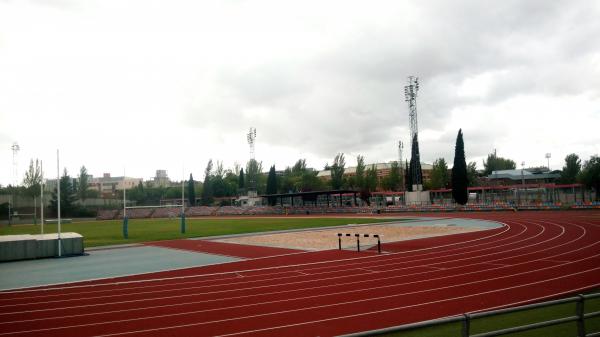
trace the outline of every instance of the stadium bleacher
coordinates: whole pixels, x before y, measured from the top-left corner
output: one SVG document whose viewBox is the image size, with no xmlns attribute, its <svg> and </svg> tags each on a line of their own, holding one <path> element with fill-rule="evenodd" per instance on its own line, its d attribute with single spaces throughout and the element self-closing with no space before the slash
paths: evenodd
<svg viewBox="0 0 600 337">
<path fill-rule="evenodd" d="M 98 210 L 97 215 L 97 220 L 110 220 L 115 219 L 119 211 L 117 210 Z"/>
<path fill-rule="evenodd" d="M 266 215 L 313 215 L 336 214 L 367 214 L 417 212 L 443 212 L 464 211 L 469 212 L 492 211 L 523 210 L 544 210 L 561 209 L 563 205 L 559 202 L 533 202 L 523 203 L 518 205 L 512 202 L 505 202 L 500 201 L 487 203 L 469 203 L 463 206 L 450 203 L 444 203 L 424 205 L 393 205 L 384 207 L 380 206 L 306 206 L 286 207 L 278 206 L 198 206 L 185 208 L 186 217 L 221 216 Z M 139 218 L 168 218 L 180 216 L 181 207 L 175 206 L 160 208 L 133 208 L 127 210 L 127 216 L 132 219 Z M 122 219 L 123 210 L 98 210 L 97 220 Z M 600 208 L 600 202 L 578 202 L 570 207 L 574 209 L 583 209 Z"/>
<path fill-rule="evenodd" d="M 185 211 L 185 215 L 188 217 L 203 216 L 207 216 L 216 215 L 216 211 L 217 211 L 219 207 L 207 206 L 195 206 L 191 207 L 187 207 Z"/>
</svg>

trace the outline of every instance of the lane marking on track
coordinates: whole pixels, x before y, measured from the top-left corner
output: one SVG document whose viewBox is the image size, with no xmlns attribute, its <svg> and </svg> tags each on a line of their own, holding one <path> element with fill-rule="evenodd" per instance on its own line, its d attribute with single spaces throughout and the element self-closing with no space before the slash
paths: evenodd
<svg viewBox="0 0 600 337">
<path fill-rule="evenodd" d="M 333 264 L 339 262 L 363 260 L 364 257 L 335 260 L 323 261 L 312 263 L 308 263 L 274 267 L 270 268 L 262 268 L 243 270 L 237 272 L 251 272 L 276 269 L 298 267 L 327 263 Z M 70 297 L 76 294 L 83 294 L 88 295 L 92 293 L 100 293 L 104 292 L 113 293 L 114 289 L 90 291 L 76 293 L 60 294 L 44 294 L 35 296 L 21 297 L 21 299 L 47 298 L 68 296 Z M 480 237 L 475 239 L 466 241 L 461 243 L 465 244 L 469 242 L 478 241 L 495 236 L 510 231 L 511 225 L 505 225 L 506 229 L 499 233 L 489 236 Z M 393 259 L 402 259 L 404 256 L 397 256 L 411 251 L 406 252 L 387 254 L 385 258 L 389 261 Z M 141 283 L 145 281 L 143 280 L 127 282 L 119 282 L 109 285 L 124 285 L 132 283 Z M 42 292 L 58 289 L 59 290 L 81 288 L 77 285 L 76 287 L 41 289 Z M 221 273 L 205 274 L 200 276 L 206 277 L 218 275 L 235 274 L 236 272 Z M 22 291 L 10 291 L 4 293 L 18 293 L 40 291 L 40 289 L 34 289 Z M 133 288 L 126 288 L 129 290 L 133 289 L 159 287 L 165 287 L 165 285 L 154 285 L 152 286 L 145 286 Z M 364 262 L 354 262 L 356 263 L 339 264 L 335 267 L 353 266 L 357 264 L 361 264 Z M 498 241 L 503 241 L 519 235 L 526 232 L 525 226 L 523 231 L 512 236 Z M 184 276 L 180 277 L 166 278 L 166 280 L 188 278 Z M 432 252 L 419 255 L 421 256 L 434 254 L 439 252 Z M 196 281 L 199 282 L 214 282 L 214 280 Z M 167 285 L 171 286 L 183 284 L 184 282 Z M 454 245 L 459 243 L 453 243 L 453 244 L 438 246 L 441 247 Z M 430 247 L 430 248 L 415 250 L 416 251 L 436 248 L 438 247 Z M 473 247 L 483 245 L 487 243 L 470 246 Z M 191 288 L 185 288 L 183 289 L 203 288 L 201 287 L 193 287 Z M 121 295 L 110 295 L 105 297 L 113 297 Z M 108 284 L 101 284 L 98 287 L 104 286 Z M 80 287 L 89 287 L 89 285 L 84 285 Z M 320 267 L 311 269 L 313 270 L 320 269 Z M 199 275 L 194 275 L 195 278 L 200 277 Z M 6 300 L 0 298 L 0 302 Z M 135 294 L 142 294 L 142 292 L 134 293 Z M 155 292 L 145 292 L 146 294 Z M 95 285 L 90 286 L 95 288 Z M 130 295 L 133 292 L 129 291 Z M 449 251 L 458 250 L 454 249 Z M 101 296 L 97 298 L 103 298 Z"/>
<path fill-rule="evenodd" d="M 223 291 L 218 291 L 206 293 L 194 294 L 188 295 L 190 294 L 175 296 L 167 296 L 163 297 L 146 299 L 125 301 L 115 302 L 109 302 L 97 304 L 87 305 L 83 305 L 68 307 L 62 307 L 65 309 L 77 308 L 86 307 L 103 306 L 117 304 L 137 302 L 141 302 L 154 301 L 160 299 L 165 299 L 178 298 L 192 296 L 199 296 L 199 295 L 219 293 L 234 291 L 251 290 L 263 288 L 267 288 L 274 287 L 274 285 L 270 285 L 266 286 L 263 286 L 238 289 Z M 40 309 L 36 310 L 20 311 L 22 312 L 26 312 L 47 311 L 51 309 Z M 289 284 L 297 284 L 311 282 L 315 280 L 307 280 L 309 281 L 294 282 L 286 283 Z M 391 276 L 384 279 L 398 278 L 400 276 Z M 365 281 L 360 281 L 356 282 L 345 283 L 345 284 L 356 283 L 362 283 Z M 467 260 L 475 258 L 473 257 L 465 259 L 460 260 Z M 0 315 L 11 314 L 9 313 L 0 313 Z M 335 279 L 338 277 L 328 278 L 329 279 Z M 413 273 L 416 274 L 425 274 L 423 273 Z M 530 253 L 525 254 L 520 255 L 529 255 Z M 521 248 L 516 248 L 512 250 L 520 249 Z M 540 244 L 546 241 L 542 241 L 541 241 Z M 536 236 L 540 235 L 539 232 Z M 531 248 L 531 245 L 527 246 Z M 493 255 L 492 253 L 487 255 Z M 460 266 L 454 268 L 460 268 Z M 326 278 L 321 280 L 327 280 Z M 17 304 L 12 306 L 18 306 Z M 315 288 L 313 287 L 308 289 Z M 547 241 L 552 239 L 548 239 Z M 516 256 L 512 256 L 513 258 Z M 382 278 L 378 279 L 381 280 Z"/>
<path fill-rule="evenodd" d="M 222 337 L 266 331 L 304 325 L 357 317 L 387 312 L 433 304 L 441 303 L 488 294 L 499 292 L 552 281 L 598 270 L 600 270 L 600 266 L 593 269 L 568 275 L 564 275 L 556 278 L 533 282 L 525 284 L 466 295 L 449 298 L 406 306 L 368 312 L 325 319 L 299 323 L 246 331 L 241 331 L 229 334 L 218 335 L 217 337 Z M 242 319 L 257 318 L 277 314 L 282 314 L 325 307 L 337 306 L 354 302 L 340 303 L 330 305 L 282 311 L 280 312 L 245 316 L 241 318 L 235 318 L 219 320 L 215 321 L 186 324 L 157 328 L 123 332 L 92 336 L 95 337 L 104 337 L 117 336 L 168 330 L 209 324 L 227 322 Z"/>
<path fill-rule="evenodd" d="M 449 288 L 461 286 L 468 284 L 478 283 L 496 279 L 509 277 L 517 275 L 527 274 L 537 270 L 531 271 L 510 275 L 507 275 L 489 279 L 466 283 L 454 285 L 452 286 L 433 289 L 423 291 L 423 290 L 410 293 L 402 294 L 398 294 L 387 296 L 381 298 L 387 298 L 397 296 L 402 296 L 408 294 L 423 292 L 434 290 Z M 579 250 L 596 245 L 599 242 L 595 242 L 585 247 L 581 247 L 577 250 Z M 557 266 L 550 267 L 539 269 L 536 271 L 542 270 L 549 269 L 557 267 Z M 252 305 L 258 305 L 272 302 L 262 302 L 264 303 L 249 304 Z M 143 317 L 141 318 L 132 319 L 134 320 L 146 319 L 150 317 Z M 309 298 L 323 296 L 322 294 L 314 296 L 308 297 Z M 389 285 L 379 288 L 384 288 L 398 285 Z M 586 260 L 591 258 L 589 257 L 587 258 L 581 259 L 581 261 Z M 174 316 L 172 315 L 164 315 L 159 317 Z M 102 323 L 93 323 L 92 325 L 104 324 Z M 55 329 L 61 329 L 65 327 L 63 327 L 52 328 Z M 499 269 L 503 269 L 501 268 L 493 268 L 490 270 Z M 207 311 L 220 310 L 220 309 L 207 310 Z M 418 281 L 416 282 L 410 282 L 413 283 L 418 283 L 423 281 Z M 362 302 L 365 300 L 355 301 L 356 302 Z M 563 253 L 556 256 L 566 254 L 567 253 Z M 446 279 L 453 276 L 447 276 Z M 340 292 L 345 294 L 349 292 Z M 236 318 L 238 319 L 244 319 L 243 318 Z M 358 291 L 363 291 L 361 290 L 355 290 Z M 280 301 L 274 301 L 277 302 L 282 302 Z M 203 311 L 197 311 L 200 312 L 205 312 Z M 571 241 L 578 240 L 576 239 Z M 243 307 L 247 305 L 241 306 Z M 349 291 L 354 292 L 356 291 Z"/>
<path fill-rule="evenodd" d="M 209 288 L 213 286 L 199 286 L 195 287 L 191 287 L 174 289 L 170 288 L 166 290 L 150 291 L 133 293 L 129 290 L 128 294 L 137 295 L 161 293 L 205 288 Z M 279 283 L 271 285 L 246 288 L 246 290 L 251 289 L 265 288 L 293 284 L 319 281 L 320 279 L 316 278 L 311 280 L 297 282 Z M 62 302 L 77 301 L 82 299 L 64 299 L 66 300 L 37 301 L 33 302 L 36 304 L 46 303 L 57 303 Z M 108 298 L 119 298 L 124 295 L 116 294 L 118 295 L 110 295 L 90 297 L 86 297 L 85 300 Z M 532 237 L 498 246 L 505 246 L 534 238 L 544 233 L 544 230 Z M 337 265 L 336 267 L 349 267 L 363 263 L 358 263 L 353 263 Z M 56 297 L 60 295 L 46 296 L 43 295 L 25 298 L 23 299 Z M 355 276 L 353 275 L 341 276 L 343 277 L 336 276 L 322 279 L 325 280 L 328 280 L 346 277 Z M 417 261 L 438 260 L 440 257 L 433 257 L 419 260 Z M 468 260 L 478 258 L 473 256 L 463 259 L 454 259 L 454 261 Z M 4 306 L 24 306 L 29 304 L 24 303 L 22 304 L 9 304 Z M 472 254 L 472 252 L 459 253 L 461 254 L 447 255 L 448 256 L 454 256 Z M 244 284 L 262 282 L 265 280 L 259 280 L 257 281 L 245 281 Z M 270 278 L 273 280 L 290 278 L 294 278 L 292 275 L 287 277 L 275 278 Z M 394 259 L 388 255 L 384 257 L 388 261 Z M 377 265 L 382 266 L 396 265 L 399 263 L 391 264 L 384 264 Z M 416 262 L 414 261 L 402 262 L 399 264 L 412 263 Z M 65 294 L 64 296 L 70 297 L 74 294 Z M 485 248 L 480 250 L 476 250 L 475 252 L 486 250 Z M 333 271 L 329 273 L 335 274 L 339 272 Z M 257 276 L 264 276 L 269 274 L 264 274 L 262 275 L 254 275 Z M 224 291 L 216 291 L 212 293 L 218 293 Z M 187 294 L 179 297 L 189 296 L 191 295 Z M 230 283 L 225 285 L 238 284 L 236 283 Z M 314 270 L 319 268 L 306 269 L 309 270 Z M 119 302 L 112 302 L 115 303 L 123 303 L 124 301 Z M 426 255 L 431 255 L 431 253 L 427 253 Z M 323 275 L 328 273 L 319 273 Z M 311 274 L 315 276 L 320 274 Z M 109 292 L 113 293 L 114 289 Z M 151 299 L 145 300 L 150 302 Z M 168 297 L 160 297 L 162 298 L 169 298 Z M 341 260 L 334 260 L 337 262 Z M 416 266 L 410 268 L 417 268 Z M 255 269 L 254 271 L 262 269 Z M 517 236 L 517 235 L 508 238 L 510 238 Z M 131 302 L 137 301 L 136 299 Z M 478 246 L 477 244 L 472 246 Z M 239 272 L 245 272 L 244 270 Z M 176 295 L 171 297 L 177 297 Z M 526 232 L 524 231 L 520 233 Z"/>
<path fill-rule="evenodd" d="M 560 260 L 559 260 L 544 259 L 540 261 L 545 261 L 554 263 L 565 264 L 572 263 L 572 261 Z"/>
<path fill-rule="evenodd" d="M 286 310 L 278 311 L 240 317 L 236 317 L 218 320 L 150 329 L 125 332 L 96 336 L 97 337 L 104 337 L 163 330 L 184 327 L 204 325 L 238 320 L 297 312 L 302 311 L 366 302 L 391 298 L 452 288 L 458 288 L 468 285 L 491 281 L 510 277 L 538 272 L 542 270 L 555 268 L 555 266 L 548 267 L 516 274 L 497 277 L 484 280 L 480 280 L 459 284 L 430 289 L 414 291 L 409 293 L 388 295 L 352 301 Z M 259 305 L 259 304 L 246 304 L 232 307 L 183 312 L 179 312 L 175 314 L 160 315 L 130 319 L 117 320 L 67 326 L 30 330 L 0 333 L 0 336 L 18 333 L 26 333 L 44 331 L 50 331 L 93 326 L 105 324 L 111 324 L 178 316 L 202 313 L 206 312 L 232 309 Z M 596 267 L 585 271 L 574 273 L 553 278 L 509 287 L 496 289 L 476 294 L 456 297 L 452 299 L 466 298 L 481 294 L 497 292 L 551 281 L 593 271 L 600 269 L 600 267 Z M 436 301 L 416 304 L 403 307 L 387 309 L 371 312 L 372 313 L 384 312 L 429 304 L 449 301 L 450 299 L 444 299 Z M 259 303 L 261 305 L 291 301 L 296 299 L 288 299 Z M 348 316 L 346 317 L 362 316 L 370 313 L 361 313 Z M 324 295 L 320 295 L 310 296 L 305 298 L 317 298 Z M 577 262 L 590 259 L 589 257 L 577 260 Z M 313 322 L 304 322 L 297 325 L 303 325 Z M 354 290 L 353 292 L 359 292 L 363 290 Z M 274 327 L 276 328 L 287 327 L 287 326 Z M 267 330 L 274 329 L 269 327 Z"/>
<path fill-rule="evenodd" d="M 483 264 L 495 266 L 506 267 L 511 265 L 505 264 L 496 263 L 484 262 Z"/>
<path fill-rule="evenodd" d="M 46 291 L 58 291 L 67 289 L 71 289 L 108 286 L 116 285 L 133 284 L 152 282 L 159 282 L 169 280 L 176 280 L 218 275 L 230 274 L 237 271 L 231 271 L 229 272 L 214 273 L 199 275 L 189 275 L 138 280 L 122 281 L 93 284 L 86 284 L 61 287 L 43 288 L 43 287 L 63 284 L 87 282 L 115 279 L 117 277 L 101 278 L 53 284 L 41 285 L 33 289 L 26 289 L 8 290 L 0 291 L 0 295 L 4 293 L 20 293 Z M 503 225 L 502 230 L 492 235 L 479 237 L 475 239 L 450 244 L 431 247 L 402 252 L 393 252 L 388 255 L 400 255 L 417 251 L 430 250 L 460 244 L 465 244 L 471 242 L 482 240 L 497 236 L 509 231 L 510 227 L 503 223 L 498 222 Z M 338 261 L 347 261 L 374 258 L 368 255 L 359 257 L 305 263 L 291 265 L 277 266 L 244 270 L 239 270 L 236 272 L 242 272 L 262 270 L 269 270 L 293 267 L 311 265 L 330 263 Z M 310 251 L 302 251 L 302 252 L 278 255 L 274 256 L 257 258 L 245 261 L 252 261 L 297 255 L 315 253 Z M 155 272 L 143 273 L 119 276 L 118 278 L 157 273 Z M 477 232 L 485 234 L 491 231 L 496 231 L 500 228 L 485 229 Z M 198 268 L 203 267 L 188 267 L 173 269 L 171 271 Z M 460 235 L 465 233 L 454 233 L 446 236 Z M 240 261 L 234 261 L 229 263 L 240 263 Z M 497 222 L 492 220 L 484 220 L 482 221 Z M 169 272 L 167 271 L 157 271 L 160 272 Z"/>
</svg>

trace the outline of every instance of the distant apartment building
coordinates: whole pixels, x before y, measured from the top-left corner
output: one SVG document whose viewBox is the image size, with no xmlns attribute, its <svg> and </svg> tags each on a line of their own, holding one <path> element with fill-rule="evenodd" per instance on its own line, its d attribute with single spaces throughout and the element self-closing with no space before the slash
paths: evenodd
<svg viewBox="0 0 600 337">
<path fill-rule="evenodd" d="M 102 197 L 110 197 L 115 195 L 117 190 L 130 189 L 136 187 L 144 179 L 123 176 L 111 177 L 110 173 L 104 173 L 102 177 L 96 178 L 92 177 L 89 181 L 89 188 L 94 189 L 98 191 Z"/>
<path fill-rule="evenodd" d="M 166 187 L 170 186 L 170 180 L 167 174 L 167 172 L 168 171 L 159 169 L 160 170 L 156 170 L 156 174 L 154 178 L 153 179 L 153 186 L 158 187 Z"/>
<path fill-rule="evenodd" d="M 389 175 L 391 171 L 392 163 L 385 163 L 365 164 L 365 170 L 372 167 L 374 165 L 377 173 L 378 183 L 380 186 L 382 180 Z M 423 179 L 424 183 L 430 181 L 431 177 L 431 172 L 433 167 L 431 164 L 421 163 Z M 317 175 L 317 177 L 324 181 L 331 181 L 331 170 L 321 170 Z M 350 177 L 355 176 L 356 172 L 356 167 L 345 167 L 344 175 L 346 178 Z M 402 164 L 401 171 L 405 169 Z"/>
</svg>

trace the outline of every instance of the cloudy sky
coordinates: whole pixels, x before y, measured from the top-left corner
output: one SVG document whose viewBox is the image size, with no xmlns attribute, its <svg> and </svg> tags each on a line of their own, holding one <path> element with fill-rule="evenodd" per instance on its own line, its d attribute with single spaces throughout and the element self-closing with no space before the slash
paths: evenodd
<svg viewBox="0 0 600 337">
<path fill-rule="evenodd" d="M 208 159 L 221 160 L 226 168 L 245 163 L 249 158 L 246 134 L 250 126 L 257 129 L 256 156 L 266 168 L 274 163 L 279 170 L 305 157 L 309 165 L 320 169 L 339 152 L 345 153 L 350 167 L 359 153 L 365 156 L 368 163 L 396 160 L 398 139 L 409 143 L 408 110 L 403 93 L 409 74 L 419 76 L 421 84 L 418 100 L 421 159 L 427 163 L 441 157 L 452 163 L 457 129 L 463 128 L 467 160 L 480 162 L 492 150 L 527 166 L 546 165 L 545 153 L 552 153 L 550 168 L 561 169 L 565 155 L 575 152 L 585 159 L 600 152 L 600 9 L 599 1 L 285 1 L 277 0 L 259 1 L 37 0 L 0 0 L 0 185 L 13 182 L 11 145 L 17 141 L 21 148 L 18 157 L 19 181 L 31 158 L 42 158 L 49 175 L 56 175 L 56 148 L 61 150 L 61 165 L 74 175 L 83 164 L 94 177 L 106 172 L 149 179 L 157 169 L 167 169 L 171 179 L 181 179 L 183 171 L 201 180 Z"/>
</svg>

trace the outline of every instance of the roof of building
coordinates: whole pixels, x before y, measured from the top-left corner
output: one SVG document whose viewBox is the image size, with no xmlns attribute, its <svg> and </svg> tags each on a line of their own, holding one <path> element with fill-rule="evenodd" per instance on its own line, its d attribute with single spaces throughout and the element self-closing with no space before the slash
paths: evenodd
<svg viewBox="0 0 600 337">
<path fill-rule="evenodd" d="M 525 180 L 538 179 L 555 179 L 560 177 L 560 174 L 548 172 L 534 173 L 531 172 L 526 169 L 515 169 L 511 170 L 502 170 L 494 171 L 486 177 L 489 179 L 496 179 Z"/>
<path fill-rule="evenodd" d="M 365 166 L 365 170 L 369 168 L 373 165 L 375 165 L 376 169 L 376 170 L 380 170 L 391 169 L 392 162 L 388 162 L 390 163 L 382 163 L 366 164 Z M 317 177 L 327 177 L 331 175 L 331 170 L 322 170 L 318 172 Z M 356 170 L 355 166 L 351 167 L 346 167 L 344 173 L 345 174 L 355 174 Z M 421 163 L 421 166 L 423 170 L 431 170 L 433 165 L 425 163 Z"/>
</svg>

